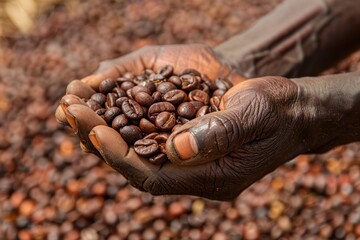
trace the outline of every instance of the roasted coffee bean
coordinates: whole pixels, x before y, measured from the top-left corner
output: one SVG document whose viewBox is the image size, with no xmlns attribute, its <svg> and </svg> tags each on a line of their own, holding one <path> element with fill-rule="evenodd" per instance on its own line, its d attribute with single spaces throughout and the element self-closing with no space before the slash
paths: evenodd
<svg viewBox="0 0 360 240">
<path fill-rule="evenodd" d="M 156 127 L 153 123 L 148 120 L 144 118 L 142 118 L 139 123 L 139 126 L 142 131 L 147 134 L 152 133 L 157 131 Z"/>
<path fill-rule="evenodd" d="M 154 138 L 158 143 L 159 144 L 166 143 L 166 142 L 170 135 L 169 133 L 161 133 L 154 137 Z"/>
<path fill-rule="evenodd" d="M 213 96 L 223 96 L 226 92 L 226 90 L 218 89 L 214 91 L 212 95 Z"/>
<path fill-rule="evenodd" d="M 124 101 L 121 106 L 121 109 L 122 111 L 128 119 L 137 120 L 135 119 L 140 119 L 143 117 L 144 113 L 143 108 L 135 101 L 131 99 Z"/>
<path fill-rule="evenodd" d="M 150 157 L 155 155 L 159 150 L 159 146 L 157 142 L 153 139 L 139 139 L 141 140 L 137 140 L 134 144 L 134 149 L 136 153 L 140 156 L 145 157 Z"/>
<path fill-rule="evenodd" d="M 154 82 L 147 80 L 148 81 L 143 81 L 138 84 L 138 86 L 142 86 L 148 88 L 150 92 L 154 92 L 156 91 L 156 87 L 154 83 Z"/>
<path fill-rule="evenodd" d="M 159 144 L 159 151 L 162 153 L 166 154 L 166 143 L 163 143 Z"/>
<path fill-rule="evenodd" d="M 155 72 L 151 69 L 147 69 L 149 68 L 145 69 L 143 72 L 143 75 L 148 76 L 155 74 Z"/>
<path fill-rule="evenodd" d="M 201 117 L 209 113 L 209 106 L 203 106 L 197 111 L 196 116 L 197 117 Z"/>
<path fill-rule="evenodd" d="M 211 92 L 215 91 L 217 87 L 216 86 L 207 76 L 208 75 L 202 74 L 201 77 L 204 83 L 209 87 L 210 91 Z"/>
<path fill-rule="evenodd" d="M 222 78 L 218 78 L 215 80 L 215 84 L 217 88 L 222 90 L 226 91 L 232 87 L 232 84 L 228 81 Z"/>
<path fill-rule="evenodd" d="M 209 95 L 210 94 L 210 90 L 209 86 L 205 83 L 201 83 L 199 86 L 199 89 L 205 92 Z"/>
<path fill-rule="evenodd" d="M 121 97 L 115 100 L 117 101 L 115 102 L 117 107 L 120 107 L 121 108 L 122 103 L 127 100 L 129 100 L 129 98 L 127 97 Z"/>
<path fill-rule="evenodd" d="M 144 139 L 153 139 L 160 134 L 156 132 L 152 132 L 154 133 L 150 133 L 143 138 Z"/>
<path fill-rule="evenodd" d="M 121 83 L 120 88 L 126 92 L 128 90 L 134 87 L 136 85 L 131 81 L 125 81 Z"/>
<path fill-rule="evenodd" d="M 95 111 L 101 108 L 101 105 L 96 101 L 92 99 L 89 99 L 86 103 L 88 107 L 92 109 L 94 111 Z"/>
<path fill-rule="evenodd" d="M 126 92 L 126 94 L 128 98 L 133 100 L 132 91 L 132 89 L 128 89 Z"/>
<path fill-rule="evenodd" d="M 221 98 L 221 96 L 212 96 L 214 97 L 210 98 L 210 104 L 216 106 L 218 109 L 220 104 Z"/>
<path fill-rule="evenodd" d="M 160 165 L 164 163 L 164 161 L 165 163 L 167 159 L 166 154 L 162 153 L 160 153 L 154 156 L 155 157 L 151 157 L 149 158 L 149 162 L 150 162 L 155 165 Z"/>
<path fill-rule="evenodd" d="M 152 95 L 153 98 L 155 103 L 157 102 L 161 102 L 162 100 L 162 96 L 160 92 L 154 92 Z"/>
<path fill-rule="evenodd" d="M 149 76 L 149 80 L 153 82 L 157 85 L 164 81 L 165 79 L 165 77 L 161 74 L 154 74 Z"/>
<path fill-rule="evenodd" d="M 135 78 L 134 74 L 130 72 L 127 72 L 123 74 L 123 77 L 127 79 L 132 80 Z"/>
<path fill-rule="evenodd" d="M 163 95 L 171 90 L 177 89 L 176 85 L 172 84 L 174 83 L 168 82 L 163 82 L 161 83 L 157 86 L 156 91 L 160 92 Z"/>
<path fill-rule="evenodd" d="M 173 113 L 167 112 L 166 111 L 164 112 L 159 113 L 157 117 L 156 116 L 155 124 L 157 128 L 163 131 L 167 131 L 171 130 L 171 129 L 176 123 L 176 119 Z"/>
<path fill-rule="evenodd" d="M 203 103 L 205 105 L 207 105 L 209 102 L 209 95 L 205 92 L 201 90 L 197 89 L 195 89 L 190 92 L 188 96 L 191 101 L 197 101 Z"/>
<path fill-rule="evenodd" d="M 131 93 L 133 98 L 139 93 L 141 92 L 145 92 L 149 94 L 150 96 L 152 93 L 148 88 L 143 86 L 138 85 L 136 86 L 131 89 Z"/>
<path fill-rule="evenodd" d="M 190 121 L 190 120 L 184 117 L 179 116 L 177 119 L 177 123 L 180 124 L 184 124 Z"/>
<path fill-rule="evenodd" d="M 141 130 L 138 126 L 132 125 L 128 125 L 121 128 L 120 128 L 119 132 L 122 138 L 129 144 L 133 144 L 138 140 L 142 138 L 142 134 Z"/>
<path fill-rule="evenodd" d="M 123 82 L 131 82 L 131 80 L 127 78 L 122 77 L 118 77 L 116 80 L 117 87 L 118 85 L 120 87 Z"/>
<path fill-rule="evenodd" d="M 100 81 L 99 88 L 99 92 L 105 94 L 106 94 L 112 91 L 113 88 L 116 87 L 116 84 L 114 80 L 110 79 L 106 79 L 101 82 Z"/>
<path fill-rule="evenodd" d="M 188 102 L 194 106 L 196 111 L 197 111 L 203 106 L 205 105 L 201 102 L 195 101 L 192 101 Z"/>
<path fill-rule="evenodd" d="M 116 106 L 116 99 L 117 99 L 115 95 L 115 93 L 108 93 L 106 99 L 107 108 L 108 106 L 109 108 L 112 107 Z"/>
<path fill-rule="evenodd" d="M 121 112 L 120 108 L 116 107 L 112 107 L 108 108 L 104 114 L 104 120 L 109 124 L 111 124 L 113 120 L 117 115 L 121 114 Z"/>
<path fill-rule="evenodd" d="M 151 106 L 154 102 L 154 100 L 151 95 L 145 92 L 140 92 L 136 94 L 134 98 L 136 102 L 137 102 L 141 105 L 147 107 Z"/>
<path fill-rule="evenodd" d="M 198 82 L 195 77 L 195 76 L 189 74 L 185 74 L 185 75 L 180 76 L 182 83 L 181 89 L 185 91 L 190 91 L 195 89 L 196 87 L 197 89 Z"/>
<path fill-rule="evenodd" d="M 112 129 L 113 127 L 116 131 L 117 130 L 129 124 L 129 121 L 124 114 L 121 114 L 117 116 L 113 119 L 112 124 Z"/>
<path fill-rule="evenodd" d="M 105 113 L 107 109 L 105 108 L 101 108 L 95 111 L 98 115 L 101 115 L 105 114 Z"/>
<path fill-rule="evenodd" d="M 117 87 L 115 88 L 114 88 L 112 92 L 116 94 L 114 95 L 118 98 L 127 96 L 126 95 L 126 92 L 122 89 L 118 87 Z"/>
<path fill-rule="evenodd" d="M 190 119 L 194 118 L 196 115 L 197 110 L 196 109 L 190 102 L 184 102 L 179 105 L 177 109 L 177 114 L 182 117 Z"/>
<path fill-rule="evenodd" d="M 185 92 L 181 90 L 177 89 L 174 89 L 164 94 L 163 99 L 164 101 L 172 103 L 175 107 L 176 106 L 187 100 L 187 96 Z"/>
<path fill-rule="evenodd" d="M 162 75 L 166 78 L 170 77 L 172 75 L 173 71 L 173 66 L 169 65 L 165 65 L 165 66 L 160 67 L 157 72 L 157 74 L 161 74 Z"/>
<path fill-rule="evenodd" d="M 103 106 L 106 100 L 106 95 L 105 95 L 101 93 L 96 93 L 92 95 L 90 99 L 91 99 L 97 102 L 102 106 Z"/>
<path fill-rule="evenodd" d="M 148 110 L 148 119 L 149 117 L 150 121 L 155 122 L 156 116 L 160 113 L 165 111 L 170 112 L 175 112 L 176 109 L 175 106 L 168 102 L 158 102 L 151 105 Z"/>
<path fill-rule="evenodd" d="M 189 69 L 185 69 L 181 71 L 179 75 L 181 76 L 184 75 L 191 74 L 189 75 L 199 76 L 199 77 L 201 76 L 200 72 L 197 71 L 197 70 L 190 68 Z"/>
<path fill-rule="evenodd" d="M 171 76 L 167 81 L 172 83 L 179 88 L 181 88 L 182 84 L 182 83 L 181 79 L 177 76 L 173 75 L 175 76 Z"/>
<path fill-rule="evenodd" d="M 140 75 L 138 76 L 132 81 L 136 84 L 138 84 L 147 80 L 148 80 L 148 77 L 145 75 Z"/>
</svg>

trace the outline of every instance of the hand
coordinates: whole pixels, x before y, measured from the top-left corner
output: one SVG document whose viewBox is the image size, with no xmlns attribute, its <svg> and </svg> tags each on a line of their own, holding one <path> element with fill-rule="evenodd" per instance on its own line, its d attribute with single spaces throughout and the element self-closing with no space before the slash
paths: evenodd
<svg viewBox="0 0 360 240">
<path fill-rule="evenodd" d="M 241 83 L 232 88 L 224 97 L 221 103 L 221 112 L 213 113 L 189 122 L 176 132 L 171 135 L 167 143 L 167 150 L 172 163 L 167 163 L 161 166 L 151 165 L 147 160 L 140 157 L 125 142 L 115 130 L 106 126 L 104 121 L 91 110 L 85 106 L 80 97 L 85 97 L 97 88 L 97 84 L 106 77 L 115 77 L 127 70 L 136 72 L 145 67 L 157 67 L 166 64 L 175 64 L 175 70 L 192 67 L 207 74 L 213 78 L 222 74 L 229 75 L 230 71 L 219 62 L 209 49 L 200 45 L 181 46 L 157 47 L 147 48 L 102 65 L 101 70 L 96 74 L 69 85 L 68 92 L 76 94 L 63 97 L 62 107 L 65 111 L 65 118 L 61 109 L 57 111 L 58 120 L 65 123 L 66 119 L 78 135 L 80 139 L 84 150 L 94 152 L 103 158 L 107 163 L 126 177 L 132 185 L 143 191 L 147 191 L 155 195 L 164 194 L 188 194 L 200 196 L 212 199 L 225 200 L 233 198 L 254 182 L 295 156 L 302 150 L 301 135 L 305 125 L 296 114 L 300 111 L 296 103 L 297 95 L 297 86 L 289 79 L 271 77 L 256 79 Z M 186 64 L 183 55 L 189 49 L 193 53 Z M 183 58 L 179 59 L 173 53 L 179 53 Z M 188 151 L 183 151 L 181 146 L 187 146 Z M 156 54 L 157 58 L 148 56 Z M 195 61 L 199 67 L 194 67 Z M 210 73 L 205 71 L 211 69 Z"/>
</svg>

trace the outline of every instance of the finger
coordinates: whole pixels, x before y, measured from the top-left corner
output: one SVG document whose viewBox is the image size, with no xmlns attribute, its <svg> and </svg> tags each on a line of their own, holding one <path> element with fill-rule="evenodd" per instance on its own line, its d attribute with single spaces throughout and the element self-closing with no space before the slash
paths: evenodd
<svg viewBox="0 0 360 240">
<path fill-rule="evenodd" d="M 88 137 L 88 135 L 92 129 L 96 126 L 101 125 L 106 125 L 105 120 L 99 116 L 93 111 L 89 107 L 78 104 L 74 104 L 67 107 L 65 111 L 65 115 L 68 122 L 70 126 L 71 126 L 75 133 L 79 138 L 84 147 L 88 149 L 89 152 L 93 152 L 95 149 L 92 144 Z"/>
<path fill-rule="evenodd" d="M 97 126 L 90 131 L 89 137 L 93 145 L 99 152 L 107 163 L 116 170 L 126 177 L 132 185 L 144 191 L 143 184 L 148 177 L 152 175 L 155 170 L 160 167 L 153 165 L 146 160 L 138 156 L 133 149 L 129 147 L 125 141 L 123 140 L 118 132 L 112 128 L 105 126 Z"/>
<path fill-rule="evenodd" d="M 172 134 L 167 141 L 166 148 L 169 159 L 174 163 L 178 165 L 196 165 L 217 159 L 224 156 L 231 151 L 238 145 L 247 140 L 244 134 L 244 126 L 240 126 L 240 120 L 238 112 L 233 109 L 229 109 L 220 112 L 212 113 L 200 118 L 194 119 Z"/>
<path fill-rule="evenodd" d="M 90 86 L 83 82 L 79 80 L 74 80 L 68 84 L 66 91 L 66 94 L 72 94 L 77 96 L 81 98 L 85 98 L 88 99 L 96 92 Z"/>
<path fill-rule="evenodd" d="M 68 106 L 72 105 L 73 104 L 78 104 L 86 106 L 86 104 L 84 100 L 75 95 L 69 94 L 67 95 L 65 95 L 60 101 L 60 103 L 56 110 L 56 111 L 55 115 L 58 122 L 59 123 L 66 126 L 70 126 L 69 125 L 64 112 Z"/>
</svg>

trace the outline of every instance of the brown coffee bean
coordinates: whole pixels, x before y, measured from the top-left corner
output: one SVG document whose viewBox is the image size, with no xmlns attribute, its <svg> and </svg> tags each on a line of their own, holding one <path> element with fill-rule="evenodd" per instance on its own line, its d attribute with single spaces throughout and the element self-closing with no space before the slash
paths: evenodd
<svg viewBox="0 0 360 240">
<path fill-rule="evenodd" d="M 128 125 L 121 128 L 120 128 L 119 132 L 121 136 L 128 144 L 132 144 L 136 142 L 138 140 L 142 138 L 142 133 L 139 127 L 134 125 Z"/>
<path fill-rule="evenodd" d="M 190 121 L 190 120 L 184 117 L 178 116 L 177 121 L 178 124 L 184 124 Z"/>
<path fill-rule="evenodd" d="M 195 76 L 189 74 L 185 74 L 185 75 L 180 76 L 182 83 L 181 89 L 185 91 L 190 91 L 195 89 L 196 87 L 197 89 L 198 82 L 195 77 Z"/>
<path fill-rule="evenodd" d="M 216 106 L 218 109 L 220 104 L 221 98 L 221 96 L 212 96 L 214 97 L 210 98 L 210 104 Z"/>
<path fill-rule="evenodd" d="M 163 82 L 161 83 L 157 86 L 156 91 L 160 92 L 163 95 L 171 90 L 176 89 L 177 89 L 176 85 L 172 84 L 174 83 L 168 82 Z"/>
<path fill-rule="evenodd" d="M 115 102 L 116 106 L 121 108 L 122 103 L 125 101 L 129 100 L 129 98 L 127 97 L 121 97 L 117 99 L 116 100 Z"/>
<path fill-rule="evenodd" d="M 171 76 L 167 81 L 172 83 L 179 88 L 181 88 L 182 84 L 182 83 L 181 79 L 177 76 L 173 75 L 175 76 Z"/>
<path fill-rule="evenodd" d="M 179 105 L 177 109 L 177 114 L 182 117 L 190 119 L 194 118 L 196 115 L 197 110 L 196 109 L 190 102 L 184 102 Z"/>
<path fill-rule="evenodd" d="M 148 88 L 143 86 L 138 85 L 134 87 L 131 90 L 131 94 L 133 98 L 139 93 L 141 92 L 145 92 L 149 94 L 150 96 L 152 93 Z"/>
<path fill-rule="evenodd" d="M 160 153 L 158 154 L 153 157 L 149 158 L 149 162 L 150 162 L 155 165 L 160 165 L 164 163 L 167 159 L 166 154 L 162 153 Z"/>
<path fill-rule="evenodd" d="M 125 81 L 121 83 L 120 88 L 126 92 L 128 90 L 134 87 L 136 85 L 131 81 Z"/>
<path fill-rule="evenodd" d="M 170 135 L 169 133 L 161 133 L 154 137 L 154 138 L 158 143 L 159 144 L 166 143 L 167 140 Z"/>
<path fill-rule="evenodd" d="M 201 83 L 199 86 L 199 89 L 205 92 L 209 95 L 210 94 L 210 90 L 209 86 L 205 83 Z"/>
<path fill-rule="evenodd" d="M 187 100 L 187 96 L 185 92 L 183 90 L 175 89 L 174 90 L 170 90 L 170 91 L 164 94 L 163 99 L 164 101 L 172 103 L 175 107 L 176 106 Z"/>
<path fill-rule="evenodd" d="M 139 123 L 139 126 L 142 131 L 147 134 L 156 132 L 157 131 L 156 127 L 153 123 L 148 120 L 144 118 L 142 118 Z"/>
<path fill-rule="evenodd" d="M 218 78 L 215 80 L 215 84 L 217 88 L 222 90 L 226 91 L 232 87 L 232 84 L 228 81 L 222 78 Z"/>
<path fill-rule="evenodd" d="M 136 94 L 134 100 L 135 98 L 135 101 L 139 103 L 141 105 L 147 107 L 151 106 L 154 102 L 154 100 L 151 95 L 145 92 L 140 92 Z"/>
<path fill-rule="evenodd" d="M 159 150 L 159 146 L 157 142 L 153 139 L 139 139 L 141 140 L 137 140 L 134 144 L 134 149 L 136 153 L 140 156 L 145 157 L 150 157 L 155 155 Z"/>
<path fill-rule="evenodd" d="M 161 102 L 162 100 L 162 96 L 160 92 L 154 92 L 152 95 L 152 96 L 154 100 L 154 102 Z"/>
<path fill-rule="evenodd" d="M 157 72 L 157 74 L 161 74 L 162 75 L 166 78 L 170 77 L 172 75 L 173 71 L 173 66 L 169 65 L 165 65 L 165 66 L 160 67 Z"/>
<path fill-rule="evenodd" d="M 113 119 L 112 124 L 112 129 L 113 127 L 116 131 L 117 130 L 129 124 L 129 121 L 124 114 L 121 114 L 117 116 Z"/>
<path fill-rule="evenodd" d="M 155 74 L 155 72 L 151 69 L 147 69 L 149 68 L 145 69 L 143 72 L 143 75 L 148 76 Z"/>
<path fill-rule="evenodd" d="M 157 117 L 156 116 L 155 124 L 157 128 L 163 131 L 167 131 L 171 130 L 171 129 L 176 123 L 176 119 L 173 113 L 167 112 L 166 111 L 164 112 L 159 113 Z"/>
<path fill-rule="evenodd" d="M 112 91 L 115 95 L 117 98 L 124 97 L 126 96 L 126 92 L 122 89 L 118 87 L 115 87 Z"/>
<path fill-rule="evenodd" d="M 204 83 L 209 87 L 210 91 L 211 92 L 215 91 L 217 87 L 216 86 L 207 76 L 208 75 L 202 74 L 201 77 Z"/>
<path fill-rule="evenodd" d="M 106 97 L 106 103 L 108 108 L 116 106 L 116 99 L 117 99 L 115 95 L 115 93 L 108 93 Z"/>
<path fill-rule="evenodd" d="M 166 155 L 166 143 L 162 143 L 160 144 L 159 145 L 159 150 L 161 153 L 165 153 Z"/>
<path fill-rule="evenodd" d="M 214 91 L 212 95 L 213 96 L 223 96 L 226 92 L 226 90 L 218 89 Z"/>
<path fill-rule="evenodd" d="M 143 108 L 135 101 L 131 99 L 124 101 L 121 106 L 121 109 L 127 118 L 133 120 L 140 119 L 143 117 L 144 113 Z"/>
<path fill-rule="evenodd" d="M 105 95 L 101 93 L 96 93 L 92 95 L 90 99 L 91 99 L 97 102 L 102 106 L 103 106 L 106 100 L 106 95 Z"/>
<path fill-rule="evenodd" d="M 152 132 L 154 133 L 150 133 L 143 138 L 144 139 L 153 139 L 160 134 L 156 132 Z"/>
<path fill-rule="evenodd" d="M 132 92 L 132 88 L 127 90 L 126 91 L 126 96 L 131 99 L 133 99 Z"/>
<path fill-rule="evenodd" d="M 106 79 L 102 81 L 99 85 L 99 92 L 105 94 L 106 94 L 112 91 L 113 88 L 116 87 L 116 84 L 114 80 L 110 79 Z"/>
<path fill-rule="evenodd" d="M 134 79 L 135 75 L 134 77 L 134 74 L 130 72 L 127 72 L 123 74 L 123 77 L 130 80 Z"/>
<path fill-rule="evenodd" d="M 94 111 L 95 111 L 101 108 L 101 105 L 96 101 L 92 99 L 89 99 L 86 103 L 88 107 L 92 109 Z"/>
<path fill-rule="evenodd" d="M 203 106 L 197 111 L 196 116 L 197 117 L 201 117 L 209 113 L 209 106 Z"/>
<path fill-rule="evenodd" d="M 201 76 L 200 72 L 197 71 L 197 70 L 189 68 L 190 69 L 185 69 L 181 71 L 179 75 L 181 75 L 179 76 L 190 74 L 188 75 L 198 76 L 200 77 Z"/>
<path fill-rule="evenodd" d="M 176 109 L 175 106 L 168 102 L 158 102 L 151 105 L 148 110 L 148 119 L 149 117 L 150 121 L 155 122 L 156 116 L 160 113 L 165 111 L 170 112 L 175 112 Z"/>
<path fill-rule="evenodd" d="M 143 81 L 138 84 L 138 86 L 142 86 L 148 88 L 150 92 L 154 92 L 156 91 L 156 87 L 154 83 L 155 82 L 152 82 L 148 80 L 147 81 Z"/>
<path fill-rule="evenodd" d="M 149 80 L 155 83 L 155 85 L 157 85 L 164 81 L 165 77 L 161 74 L 154 74 L 149 76 Z"/>
<path fill-rule="evenodd" d="M 111 107 L 109 108 L 108 108 L 104 114 L 104 120 L 109 124 L 111 124 L 113 120 L 117 115 L 121 114 L 121 109 L 117 107 Z"/>
<path fill-rule="evenodd" d="M 148 80 L 148 77 L 144 75 L 140 75 L 138 76 L 132 81 L 136 84 L 140 84 L 140 83 Z"/>
<path fill-rule="evenodd" d="M 209 95 L 205 92 L 201 90 L 197 89 L 195 89 L 190 92 L 188 96 L 191 101 L 197 101 L 203 103 L 205 105 L 207 105 L 209 102 Z"/>
<path fill-rule="evenodd" d="M 105 108 L 101 108 L 95 111 L 98 115 L 101 115 L 105 114 L 105 113 L 107 109 Z"/>
</svg>

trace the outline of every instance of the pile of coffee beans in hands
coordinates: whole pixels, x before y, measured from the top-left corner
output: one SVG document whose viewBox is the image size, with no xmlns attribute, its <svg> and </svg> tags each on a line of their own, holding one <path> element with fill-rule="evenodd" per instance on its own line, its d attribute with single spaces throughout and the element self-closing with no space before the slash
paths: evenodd
<svg viewBox="0 0 360 240">
<path fill-rule="evenodd" d="M 122 138 L 131 146 L 133 146 L 135 151 L 139 156 L 147 158 L 152 163 L 158 165 L 163 163 L 167 160 L 165 144 L 170 134 L 184 124 L 192 119 L 206 115 L 208 113 L 219 111 L 219 105 L 222 97 L 232 85 L 227 79 L 217 78 L 214 83 L 205 75 L 200 73 L 194 69 L 185 69 L 178 74 L 174 74 L 172 65 L 167 65 L 159 68 L 157 73 L 150 69 L 145 69 L 142 74 L 136 76 L 129 72 L 116 79 L 106 79 L 101 82 L 99 86 L 99 91 L 86 100 L 87 105 L 94 111 L 104 119 L 109 126 L 118 131 Z"/>
</svg>

